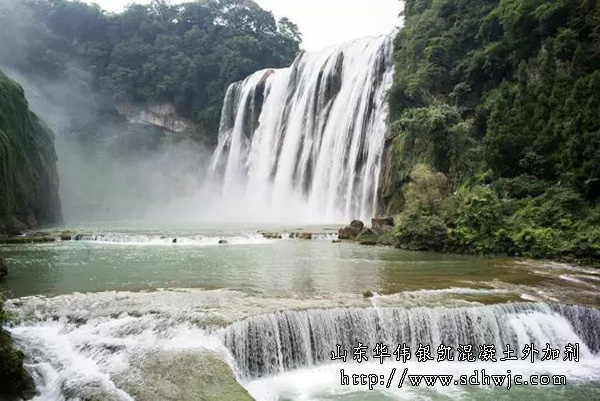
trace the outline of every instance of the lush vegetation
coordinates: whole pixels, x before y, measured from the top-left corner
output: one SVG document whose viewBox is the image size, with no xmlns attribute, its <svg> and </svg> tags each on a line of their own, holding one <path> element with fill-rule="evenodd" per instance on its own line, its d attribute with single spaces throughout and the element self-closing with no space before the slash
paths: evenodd
<svg viewBox="0 0 600 401">
<path fill-rule="evenodd" d="M 552 257 L 600 258 L 600 56 L 600 1 L 589 0 L 407 0 L 405 10 L 406 25 L 396 39 L 396 77 L 390 98 L 392 136 L 389 141 L 383 195 L 388 214 L 400 212 L 395 236 L 400 246 L 415 249 Z"/>
<path fill-rule="evenodd" d="M 53 140 L 53 134 L 34 114 L 30 112 L 21 87 L 0 72 L 0 235 L 21 230 L 26 227 L 57 223 L 61 221 L 60 205 L 58 194 L 58 178 L 56 168 L 56 157 Z"/>
<path fill-rule="evenodd" d="M 40 75 L 55 80 L 84 71 L 90 72 L 88 87 L 90 93 L 105 95 L 104 99 L 137 103 L 172 102 L 180 115 L 195 122 L 195 138 L 216 139 L 222 103 L 227 85 L 263 68 L 289 66 L 298 53 L 301 37 L 297 26 L 284 17 L 277 22 L 271 13 L 261 9 L 253 0 L 206 0 L 174 5 L 165 0 L 154 0 L 148 5 L 131 4 L 122 14 L 107 13 L 97 6 L 78 1 L 56 0 L 26 0 L 6 4 L 0 8 L 0 40 L 3 44 L 0 54 L 0 62 L 15 68 L 24 73 Z"/>
</svg>

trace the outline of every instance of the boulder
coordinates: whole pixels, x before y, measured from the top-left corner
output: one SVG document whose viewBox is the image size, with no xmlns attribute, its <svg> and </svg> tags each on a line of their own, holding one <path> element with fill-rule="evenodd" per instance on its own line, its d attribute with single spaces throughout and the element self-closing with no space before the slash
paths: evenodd
<svg viewBox="0 0 600 401">
<path fill-rule="evenodd" d="M 356 220 L 350 223 L 350 225 L 344 228 L 340 229 L 338 233 L 339 239 L 344 240 L 351 240 L 356 238 L 361 232 L 364 228 L 364 222 Z"/>
<path fill-rule="evenodd" d="M 0 257 L 0 278 L 8 275 L 8 270 L 6 265 L 4 259 Z"/>
<path fill-rule="evenodd" d="M 368 228 L 363 228 L 363 229 L 357 238 L 359 243 L 363 245 L 376 245 L 378 240 L 378 234 L 375 230 Z"/>
<path fill-rule="evenodd" d="M 309 232 L 303 232 L 301 233 L 299 238 L 303 240 L 311 240 L 313 236 L 313 234 Z"/>
<path fill-rule="evenodd" d="M 60 235 L 61 241 L 69 241 L 73 240 L 73 238 L 77 236 L 77 233 L 72 231 L 66 230 L 65 231 L 61 231 Z"/>
<path fill-rule="evenodd" d="M 224 239 L 220 240 L 219 240 L 218 244 L 223 245 L 229 244 L 230 243 L 226 240 L 222 240 Z"/>
<path fill-rule="evenodd" d="M 35 386 L 34 381 L 24 366 L 25 355 L 16 346 L 8 331 L 0 327 L 0 400 L 12 400 L 31 399 L 35 394 Z"/>
<path fill-rule="evenodd" d="M 364 228 L 364 224 L 362 221 L 358 220 L 355 220 L 350 223 L 350 227 L 353 229 L 358 231 L 359 232 Z"/>
</svg>

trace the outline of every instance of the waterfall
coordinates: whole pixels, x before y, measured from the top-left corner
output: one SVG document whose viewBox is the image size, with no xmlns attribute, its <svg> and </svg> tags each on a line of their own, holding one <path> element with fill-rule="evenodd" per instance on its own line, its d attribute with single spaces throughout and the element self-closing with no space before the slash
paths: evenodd
<svg viewBox="0 0 600 401">
<path fill-rule="evenodd" d="M 224 342 L 234 359 L 240 374 L 246 377 L 261 377 L 309 366 L 331 363 L 331 352 L 336 350 L 336 344 L 347 351 L 351 362 L 353 349 L 360 341 L 372 350 L 376 343 L 387 344 L 391 354 L 400 343 L 408 345 L 414 354 L 419 344 L 430 345 L 434 358 L 439 344 L 453 347 L 455 353 L 459 344 L 472 344 L 475 350 L 482 344 L 494 344 L 499 358 L 508 343 L 518 354 L 526 344 L 534 344 L 541 349 L 548 343 L 562 352 L 567 343 L 580 343 L 580 356 L 587 357 L 600 352 L 600 311 L 588 307 L 523 303 L 457 308 L 438 307 L 434 308 L 346 308 L 281 312 L 254 317 L 233 324 L 224 332 Z"/>
<path fill-rule="evenodd" d="M 212 160 L 211 175 L 222 184 L 223 196 L 254 209 L 258 208 L 281 220 L 300 217 L 314 222 L 343 221 L 353 218 L 370 219 L 374 212 L 385 136 L 387 115 L 386 92 L 391 87 L 393 74 L 392 48 L 394 34 L 382 37 L 361 39 L 315 53 L 302 53 L 290 68 L 258 71 L 241 82 L 232 84 L 227 91 L 222 113 L 218 145 Z"/>
</svg>

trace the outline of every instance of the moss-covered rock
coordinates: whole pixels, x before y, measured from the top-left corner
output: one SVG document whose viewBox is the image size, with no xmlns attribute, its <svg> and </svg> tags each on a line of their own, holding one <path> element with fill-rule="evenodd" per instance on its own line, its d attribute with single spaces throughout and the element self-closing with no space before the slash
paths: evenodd
<svg viewBox="0 0 600 401">
<path fill-rule="evenodd" d="M 339 230 L 339 239 L 346 240 L 354 240 L 359 236 L 362 231 L 364 227 L 364 222 L 357 220 L 355 220 L 350 223 L 350 225 Z"/>
<path fill-rule="evenodd" d="M 23 363 L 24 359 L 24 354 L 20 351 L 16 349 L 13 341 L 9 333 L 1 327 L 6 323 L 7 317 L 3 309 L 3 301 L 0 297 L 0 399 L 5 400 L 14 400 L 32 397 L 35 392 L 35 386 L 33 380 L 24 367 Z"/>
<path fill-rule="evenodd" d="M 58 178 L 56 166 L 57 159 L 51 130 L 30 111 L 22 88 L 0 72 L 0 233 L 17 233 L 25 228 L 30 228 L 42 224 L 54 224 L 61 221 L 60 203 L 58 192 Z"/>
<path fill-rule="evenodd" d="M 252 400 L 252 398 L 244 388 L 239 384 L 229 366 L 217 356 L 207 352 L 181 352 L 157 351 L 135 357 L 135 366 L 126 375 L 115 377 L 116 383 L 135 399 L 150 401 L 223 400 Z"/>
<path fill-rule="evenodd" d="M 13 341 L 8 332 L 0 328 L 0 399 L 21 399 L 31 395 L 35 392 L 35 386 L 31 377 L 23 366 L 24 354 L 15 348 Z"/>
<path fill-rule="evenodd" d="M 363 245 L 377 245 L 378 241 L 378 235 L 376 231 L 370 228 L 363 228 L 357 239 L 360 244 Z"/>
</svg>

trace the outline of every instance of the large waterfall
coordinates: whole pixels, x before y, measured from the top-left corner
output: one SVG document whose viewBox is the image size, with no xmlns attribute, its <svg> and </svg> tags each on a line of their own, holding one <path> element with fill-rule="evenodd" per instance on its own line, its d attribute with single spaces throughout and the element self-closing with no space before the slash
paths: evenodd
<svg viewBox="0 0 600 401">
<path fill-rule="evenodd" d="M 374 214 L 387 119 L 386 92 L 391 87 L 393 72 L 392 52 L 393 34 L 383 37 L 362 39 L 314 53 L 302 53 L 290 68 L 262 70 L 229 87 L 223 107 L 218 146 L 213 157 L 212 174 L 221 182 L 224 197 L 265 211 L 281 220 L 292 217 L 313 221 L 340 221 L 352 218 L 369 219 Z"/>
</svg>

